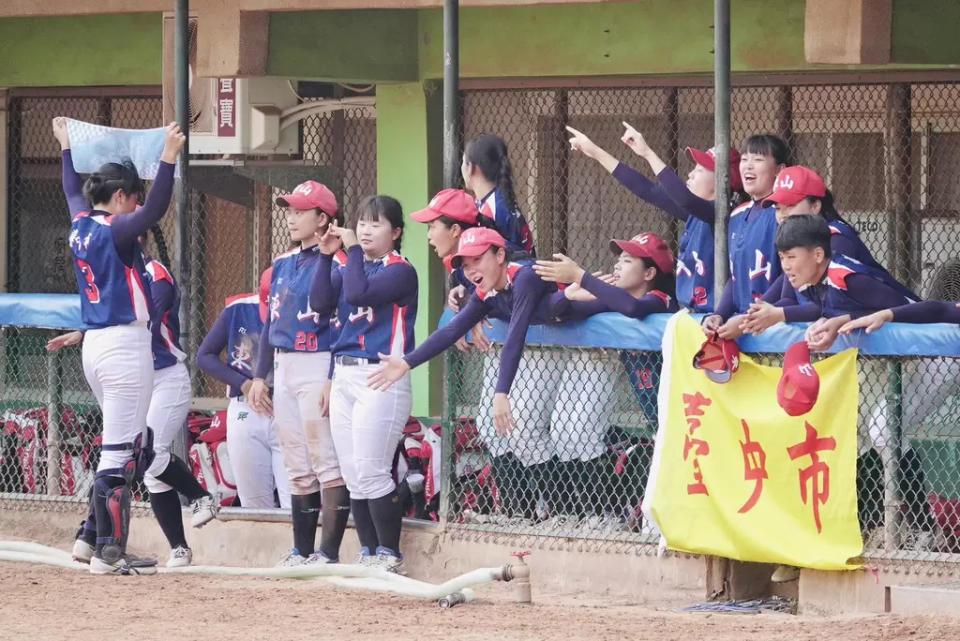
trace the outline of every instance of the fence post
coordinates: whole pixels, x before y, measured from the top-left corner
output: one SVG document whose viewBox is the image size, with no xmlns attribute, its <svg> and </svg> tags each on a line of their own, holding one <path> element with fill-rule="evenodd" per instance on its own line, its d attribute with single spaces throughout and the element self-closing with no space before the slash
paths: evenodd
<svg viewBox="0 0 960 641">
<path fill-rule="evenodd" d="M 884 493 L 884 548 L 888 551 L 898 550 L 900 542 L 900 526 L 902 522 L 900 483 L 901 476 L 900 472 L 902 429 L 902 361 L 895 357 L 889 360 L 886 411 L 886 424 L 888 428 L 881 458 L 883 465 Z"/>
<path fill-rule="evenodd" d="M 47 352 L 47 394 L 48 398 L 47 409 L 47 458 L 46 481 L 46 495 L 60 495 L 60 476 L 61 446 L 62 440 L 60 420 L 62 403 L 62 350 L 57 351 Z"/>
</svg>

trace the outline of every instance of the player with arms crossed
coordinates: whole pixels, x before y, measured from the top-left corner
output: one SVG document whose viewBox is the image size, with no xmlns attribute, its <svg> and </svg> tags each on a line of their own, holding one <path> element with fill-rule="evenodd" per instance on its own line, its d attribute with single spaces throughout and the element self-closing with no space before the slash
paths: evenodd
<svg viewBox="0 0 960 641">
<path fill-rule="evenodd" d="M 264 271 L 260 278 L 259 294 L 240 294 L 227 299 L 225 307 L 198 349 L 197 364 L 202 370 L 228 385 L 229 404 L 227 410 L 227 445 L 236 481 L 237 491 L 242 507 L 253 508 L 270 508 L 275 506 L 274 493 L 275 489 L 281 508 L 289 509 L 291 504 L 290 485 L 285 469 L 274 423 L 269 415 L 255 411 L 247 400 L 257 366 L 260 336 L 267 315 L 272 273 L 272 267 Z M 220 354 L 226 349 L 227 363 L 220 359 Z M 267 374 L 268 387 L 272 384 L 272 371 Z"/>
<path fill-rule="evenodd" d="M 296 248 L 277 257 L 273 263 L 268 312 L 260 338 L 256 374 L 247 394 L 254 411 L 265 414 L 274 414 L 280 445 L 290 482 L 294 548 L 279 561 L 281 566 L 336 562 L 349 514 L 349 499 L 331 435 L 327 408 L 332 330 L 329 314 L 317 313 L 310 295 L 310 285 L 318 269 L 331 270 L 330 263 L 321 261 L 319 240 L 334 219 L 342 219 L 336 199 L 327 187 L 314 181 L 308 181 L 296 187 L 290 195 L 278 198 L 277 205 L 286 208 L 287 226 Z M 320 548 L 315 550 L 316 530 L 322 503 L 323 523 Z M 272 368 L 274 372 L 274 397 L 272 403 L 266 379 Z"/>
<path fill-rule="evenodd" d="M 62 149 L 63 186 L 72 220 L 69 239 L 78 283 L 83 323 L 88 327 L 83 339 L 82 358 L 85 375 L 103 413 L 102 451 L 95 478 L 89 514 L 95 524 L 95 532 L 83 527 L 74 546 L 74 557 L 89 558 L 91 574 L 156 574 L 156 561 L 127 555 L 126 544 L 128 538 L 132 482 L 149 467 L 150 441 L 147 422 L 154 377 L 150 328 L 152 305 L 147 294 L 148 276 L 138 239 L 166 214 L 172 193 L 174 164 L 186 138 L 175 123 L 169 124 L 157 176 L 143 207 L 137 208 L 142 183 L 132 163 L 106 163 L 82 185 L 73 167 L 65 117 L 53 120 L 53 132 Z"/>
</svg>

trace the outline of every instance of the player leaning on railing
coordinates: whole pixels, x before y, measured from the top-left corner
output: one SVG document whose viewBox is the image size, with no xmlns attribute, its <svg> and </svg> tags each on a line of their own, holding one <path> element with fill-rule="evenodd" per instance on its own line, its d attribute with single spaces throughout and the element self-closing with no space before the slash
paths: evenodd
<svg viewBox="0 0 960 641">
<path fill-rule="evenodd" d="M 149 467 L 151 454 L 146 422 L 154 378 L 150 328 L 152 307 L 147 290 L 148 275 L 138 239 L 166 214 L 172 194 L 174 165 L 186 138 L 174 122 L 168 126 L 158 174 L 142 208 L 137 206 L 143 183 L 131 163 L 107 163 L 82 184 L 73 167 L 65 118 L 54 118 L 52 131 L 62 147 L 63 187 L 73 222 L 69 238 L 80 295 L 82 320 L 88 328 L 83 339 L 82 358 L 85 375 L 103 412 L 102 451 L 94 482 L 89 515 L 95 522 L 95 532 L 84 527 L 78 540 L 91 547 L 90 572 L 96 574 L 155 574 L 157 561 L 126 555 L 130 513 L 131 483 Z"/>
</svg>

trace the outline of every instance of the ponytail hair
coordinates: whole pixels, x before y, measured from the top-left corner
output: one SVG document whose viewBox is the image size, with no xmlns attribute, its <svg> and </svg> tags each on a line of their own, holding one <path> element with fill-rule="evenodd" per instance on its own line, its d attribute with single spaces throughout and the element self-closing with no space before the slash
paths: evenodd
<svg viewBox="0 0 960 641">
<path fill-rule="evenodd" d="M 643 257 L 642 260 L 646 268 L 655 268 L 656 274 L 650 284 L 649 290 L 656 290 L 668 295 L 672 298 L 676 299 L 676 278 L 674 272 L 670 271 L 663 271 L 651 258 Z"/>
<path fill-rule="evenodd" d="M 502 138 L 491 134 L 483 134 L 469 141 L 465 148 L 464 155 L 467 162 L 479 168 L 486 179 L 495 184 L 511 213 L 519 211 L 514 188 L 512 167 L 509 160 L 507 147 Z"/>
<path fill-rule="evenodd" d="M 109 202 L 116 191 L 121 190 L 128 195 L 133 194 L 142 195 L 144 190 L 142 181 L 139 176 L 136 168 L 128 157 L 117 163 L 106 163 L 88 177 L 83 186 L 83 194 L 91 208 L 97 204 Z"/>
<path fill-rule="evenodd" d="M 170 261 L 168 249 L 163 232 L 158 224 L 154 224 L 150 229 L 161 262 L 170 269 L 173 269 Z"/>
</svg>

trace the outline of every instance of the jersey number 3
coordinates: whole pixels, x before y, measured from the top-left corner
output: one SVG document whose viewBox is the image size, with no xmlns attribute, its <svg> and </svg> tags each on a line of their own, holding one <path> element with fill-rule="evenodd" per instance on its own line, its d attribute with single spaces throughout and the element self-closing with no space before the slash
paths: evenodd
<svg viewBox="0 0 960 641">
<path fill-rule="evenodd" d="M 304 332 L 297 332 L 295 336 L 295 343 L 294 347 L 296 351 L 317 351 L 318 347 L 317 335 L 312 333 L 308 334 Z"/>
<path fill-rule="evenodd" d="M 94 274 L 91 267 L 87 262 L 80 259 L 76 259 L 77 265 L 84 277 L 85 281 L 84 291 L 90 303 L 95 304 L 100 303 L 100 293 L 95 281 Z"/>
</svg>

